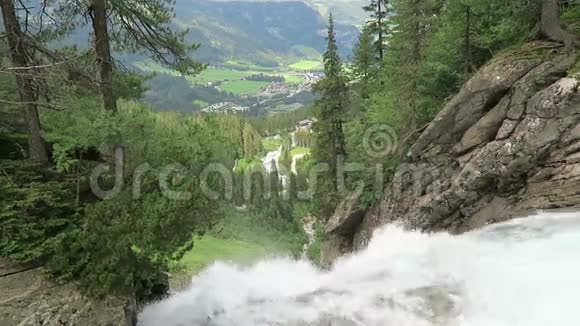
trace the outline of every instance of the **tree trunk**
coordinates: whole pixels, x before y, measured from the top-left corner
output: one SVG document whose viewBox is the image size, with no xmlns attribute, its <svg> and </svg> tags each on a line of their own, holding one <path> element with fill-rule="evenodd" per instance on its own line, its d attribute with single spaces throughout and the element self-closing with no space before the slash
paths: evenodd
<svg viewBox="0 0 580 326">
<path fill-rule="evenodd" d="M 378 33 L 379 51 L 379 57 L 381 66 L 383 65 L 384 57 L 384 50 L 383 29 L 383 20 L 382 22 L 383 15 L 382 8 L 381 3 L 382 5 L 382 0 L 378 0 L 378 29 L 379 35 Z"/>
<path fill-rule="evenodd" d="M 555 41 L 564 43 L 568 47 L 572 48 L 580 44 L 580 43 L 577 37 L 571 33 L 563 29 L 560 23 L 560 11 L 559 0 L 543 0 L 542 4 L 541 23 L 541 33 L 548 38 Z"/>
<path fill-rule="evenodd" d="M 33 77 L 28 73 L 17 73 L 16 76 L 20 100 L 24 105 L 29 137 L 28 136 L 29 151 L 29 155 L 31 159 L 45 165 L 49 163 L 49 155 L 48 146 L 42 137 L 38 106 L 36 103 L 37 97 L 34 90 Z M 16 66 L 21 67 L 27 67 L 31 64 L 24 41 L 25 36 L 21 29 L 16 13 L 13 0 L 0 0 L 0 7 L 2 11 L 4 24 L 10 49 L 12 63 Z"/>
<path fill-rule="evenodd" d="M 465 71 L 467 75 L 471 72 L 473 64 L 472 65 L 471 44 L 471 8 L 468 6 L 466 6 L 466 26 L 464 38 L 464 49 Z"/>
<path fill-rule="evenodd" d="M 107 15 L 107 4 L 106 0 L 91 0 L 92 20 L 93 29 L 95 36 L 95 45 L 98 62 L 100 66 L 100 87 L 103 99 L 105 109 L 114 112 L 118 111 L 115 97 L 113 91 L 113 71 L 112 58 L 110 46 L 110 40 L 108 32 Z"/>
<path fill-rule="evenodd" d="M 423 37 L 421 33 L 421 23 L 419 20 L 422 14 L 419 9 L 420 1 L 416 0 L 413 3 L 413 19 L 414 19 L 412 27 L 413 48 L 411 56 L 412 78 L 411 77 L 412 82 L 409 101 L 409 105 L 412 111 L 412 114 L 410 124 L 410 130 L 415 130 L 417 127 L 419 115 L 418 100 L 417 100 L 419 91 L 418 88 L 418 72 L 421 61 L 421 56 L 423 41 Z"/>
</svg>

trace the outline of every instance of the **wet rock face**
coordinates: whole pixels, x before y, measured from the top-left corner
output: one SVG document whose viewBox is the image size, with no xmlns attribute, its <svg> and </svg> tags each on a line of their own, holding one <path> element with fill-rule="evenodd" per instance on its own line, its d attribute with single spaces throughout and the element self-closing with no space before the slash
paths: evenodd
<svg viewBox="0 0 580 326">
<path fill-rule="evenodd" d="M 346 235 L 351 234 L 354 232 L 364 216 L 364 212 L 361 208 L 360 198 L 362 195 L 362 188 L 361 188 L 351 194 L 343 201 L 338 206 L 334 214 L 329 220 L 325 227 L 325 232 L 328 234 L 339 234 Z"/>
<path fill-rule="evenodd" d="M 439 114 L 411 148 L 406 162 L 400 166 L 391 185 L 386 189 L 384 198 L 366 213 L 352 235 L 352 251 L 365 247 L 376 228 L 389 222 L 398 222 L 410 228 L 431 231 L 443 230 L 459 233 L 522 215 L 532 210 L 576 207 L 580 207 L 580 76 L 567 76 L 567 72 L 576 62 L 578 56 L 552 43 L 532 43 L 525 46 L 515 55 L 506 55 L 495 59 L 477 73 L 460 91 Z M 545 54 L 537 55 L 540 48 Z"/>
<path fill-rule="evenodd" d="M 0 259 L 0 325 L 5 326 L 17 325 L 22 326 L 68 326 L 86 325 L 97 326 L 131 326 L 133 322 L 130 311 L 128 315 L 125 310 L 131 310 L 123 300 L 110 298 L 100 301 L 87 298 L 80 293 L 73 284 L 59 285 L 47 281 L 42 268 L 16 265 Z"/>
<path fill-rule="evenodd" d="M 348 196 L 337 208 L 335 212 L 325 226 L 324 230 L 327 236 L 322 245 L 320 266 L 329 268 L 333 261 L 351 250 L 353 237 L 364 216 L 364 211 L 361 207 L 360 199 L 362 195 L 362 187 Z"/>
</svg>

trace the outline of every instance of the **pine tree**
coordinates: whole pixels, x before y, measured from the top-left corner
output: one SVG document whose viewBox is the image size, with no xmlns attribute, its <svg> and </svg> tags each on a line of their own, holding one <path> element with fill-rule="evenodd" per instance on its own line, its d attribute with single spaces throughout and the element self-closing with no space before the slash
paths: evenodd
<svg viewBox="0 0 580 326">
<path fill-rule="evenodd" d="M 105 109 L 113 112 L 117 112 L 117 106 L 116 99 L 113 92 L 113 59 L 111 53 L 110 39 L 109 35 L 107 17 L 107 0 L 91 0 L 90 6 L 92 23 L 95 39 L 94 41 L 97 58 L 100 68 L 100 80 L 99 82 Z"/>
<path fill-rule="evenodd" d="M 398 99 L 398 104 L 408 117 L 407 126 L 410 130 L 415 130 L 420 122 L 419 101 L 418 97 L 419 89 L 418 79 L 419 71 L 428 37 L 432 33 L 433 23 L 442 4 L 437 1 L 405 0 L 391 0 L 390 4 L 396 13 L 392 19 L 392 23 L 397 27 L 389 41 L 390 56 L 387 61 L 385 70 L 388 77 L 392 78 L 387 84 L 396 86 L 395 95 Z"/>
<path fill-rule="evenodd" d="M 278 168 L 275 159 L 270 162 L 269 178 L 270 184 L 271 197 L 272 199 L 277 198 L 275 199 L 279 198 L 280 192 L 282 188 L 280 181 Z"/>
<path fill-rule="evenodd" d="M 288 192 L 287 197 L 290 202 L 290 203 L 294 203 L 298 201 L 299 200 L 298 195 L 298 186 L 297 181 L 298 183 L 297 177 L 294 173 L 290 172 L 288 178 Z"/>
<path fill-rule="evenodd" d="M 82 26 L 87 21 L 91 21 L 94 35 L 95 52 L 99 66 L 99 82 L 105 109 L 115 112 L 117 108 L 115 95 L 113 91 L 113 82 L 114 60 L 111 54 L 111 44 L 115 44 L 118 51 L 130 53 L 136 52 L 149 54 L 151 58 L 161 63 L 186 74 L 195 74 L 205 67 L 194 61 L 189 55 L 191 50 L 197 49 L 199 45 L 189 45 L 184 42 L 185 32 L 173 32 L 171 23 L 173 18 L 172 0 L 91 0 L 87 3 L 83 0 L 70 0 L 55 9 L 62 21 L 72 22 L 72 28 Z"/>
<path fill-rule="evenodd" d="M 389 0 L 370 0 L 370 3 L 366 6 L 362 8 L 370 14 L 371 20 L 368 22 L 367 26 L 371 34 L 376 37 L 375 47 L 380 61 L 382 63 L 384 58 L 386 45 L 385 42 L 390 32 L 388 18 L 391 13 L 391 10 Z"/>
<path fill-rule="evenodd" d="M 12 63 L 18 68 L 28 70 L 23 73 L 17 73 L 16 78 L 20 100 L 25 109 L 25 113 L 28 130 L 29 158 L 41 164 L 45 165 L 49 163 L 49 152 L 47 144 L 42 136 L 42 131 L 37 101 L 38 95 L 35 90 L 34 69 L 27 69 L 34 65 L 33 56 L 34 51 L 28 35 L 23 32 L 16 10 L 14 1 L 10 0 L 0 0 L 0 7 L 7 39 L 9 45 Z M 27 26 L 28 21 L 24 22 Z"/>
<path fill-rule="evenodd" d="M 470 0 L 449 0 L 444 7 L 436 8 L 437 18 L 431 22 L 429 31 L 424 42 L 421 61 L 417 71 L 418 108 L 419 120 L 421 125 L 429 121 L 444 104 L 446 99 L 456 93 L 464 82 L 478 69 L 497 53 L 508 47 L 513 47 L 519 43 L 526 41 L 524 36 L 529 34 L 538 21 L 540 11 L 539 2 L 530 2 L 526 0 L 515 0 L 511 1 L 495 0 L 478 1 Z"/>
<path fill-rule="evenodd" d="M 319 109 L 318 121 L 315 127 L 316 143 L 314 151 L 314 159 L 319 163 L 325 163 L 329 165 L 329 171 L 322 176 L 317 184 L 317 197 L 321 214 L 328 217 L 334 207 L 339 196 L 336 177 L 340 160 L 346 156 L 346 148 L 343 130 L 343 124 L 346 108 L 348 104 L 348 89 L 343 72 L 342 63 L 338 51 L 334 26 L 334 21 L 332 13 L 329 18 L 329 24 L 327 40 L 328 42 L 327 49 L 324 55 L 324 66 L 325 78 L 316 84 L 314 90 L 322 95 L 316 104 Z"/>
<path fill-rule="evenodd" d="M 363 30 L 359 37 L 359 39 L 353 50 L 353 70 L 355 78 L 359 81 L 359 91 L 362 98 L 365 99 L 369 98 L 370 87 L 377 74 L 378 70 L 377 66 L 378 62 L 375 53 L 375 48 L 373 44 L 373 37 L 370 29 L 367 25 Z"/>
</svg>

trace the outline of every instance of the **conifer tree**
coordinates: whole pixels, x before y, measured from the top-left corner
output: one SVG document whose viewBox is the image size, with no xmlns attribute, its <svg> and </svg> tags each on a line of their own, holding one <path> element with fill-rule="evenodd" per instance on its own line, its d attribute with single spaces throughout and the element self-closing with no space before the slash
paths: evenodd
<svg viewBox="0 0 580 326">
<path fill-rule="evenodd" d="M 30 43 L 30 37 L 21 29 L 21 23 L 17 14 L 15 3 L 11 0 L 1 0 L 0 4 L 5 32 L 9 47 L 12 64 L 23 71 L 16 73 L 16 79 L 20 101 L 24 107 L 25 116 L 28 129 L 29 158 L 43 165 L 49 164 L 49 152 L 47 144 L 42 136 L 42 132 L 38 107 L 37 97 L 37 92 L 35 92 L 34 75 L 35 70 L 30 68 L 34 63 L 33 55 L 34 51 Z M 29 22 L 25 21 L 26 27 Z"/>
<path fill-rule="evenodd" d="M 270 183 L 271 199 L 277 199 L 279 196 L 282 187 L 280 181 L 278 168 L 275 160 L 270 161 L 269 179 Z"/>
<path fill-rule="evenodd" d="M 370 0 L 370 3 L 366 6 L 362 8 L 370 14 L 371 19 L 367 26 L 369 29 L 370 33 L 376 37 L 375 47 L 378 54 L 378 57 L 381 63 L 384 59 L 385 49 L 385 42 L 390 32 L 388 17 L 391 12 L 389 0 Z"/>
<path fill-rule="evenodd" d="M 113 91 L 113 80 L 114 60 L 112 56 L 112 43 L 116 51 L 131 53 L 146 53 L 153 59 L 180 72 L 188 74 L 195 74 L 205 67 L 189 57 L 190 51 L 197 49 L 199 45 L 188 45 L 183 41 L 187 31 L 177 32 L 173 30 L 171 24 L 173 17 L 172 0 L 93 0 L 87 2 L 83 0 L 72 0 L 61 5 L 56 11 L 64 21 L 72 21 L 70 29 L 81 27 L 87 20 L 91 22 L 94 36 L 94 45 L 99 67 L 99 82 L 105 109 L 115 112 L 117 108 L 115 95 Z"/>
<path fill-rule="evenodd" d="M 387 76 L 395 76 L 395 80 L 390 80 L 389 85 L 396 84 L 400 108 L 408 117 L 408 126 L 412 130 L 417 128 L 419 121 L 419 101 L 418 96 L 419 88 L 418 79 L 420 66 L 423 58 L 426 41 L 431 32 L 433 22 L 436 18 L 436 14 L 441 5 L 438 1 L 402 0 L 391 0 L 390 4 L 396 13 L 391 22 L 397 26 L 397 30 L 390 39 L 390 50 L 392 54 L 388 61 Z"/>
<path fill-rule="evenodd" d="M 288 178 L 288 190 L 287 199 L 291 202 L 289 203 L 294 203 L 299 200 L 298 195 L 298 186 L 297 181 L 298 183 L 297 177 L 294 173 L 290 172 Z"/>
<path fill-rule="evenodd" d="M 327 50 L 324 54 L 324 66 L 325 78 L 317 83 L 313 88 L 322 96 L 316 103 L 319 109 L 318 121 L 315 127 L 316 143 L 314 151 L 314 158 L 316 162 L 329 164 L 328 172 L 321 176 L 316 189 L 320 212 L 326 216 L 330 214 L 339 196 L 337 186 L 337 174 L 339 161 L 346 156 L 345 141 L 343 130 L 343 124 L 346 107 L 348 103 L 348 88 L 343 72 L 342 63 L 338 51 L 334 26 L 334 21 L 332 13 L 329 17 L 328 40 Z"/>
<path fill-rule="evenodd" d="M 359 39 L 353 50 L 353 72 L 360 85 L 359 90 L 361 97 L 364 99 L 368 98 L 371 84 L 377 73 L 378 69 L 377 65 L 378 61 L 375 55 L 375 51 L 372 34 L 370 29 L 367 25 L 363 30 L 359 37 Z"/>
<path fill-rule="evenodd" d="M 432 19 L 428 26 L 422 48 L 422 57 L 417 71 L 418 85 L 418 110 L 420 125 L 424 125 L 442 107 L 447 98 L 457 92 L 459 88 L 478 69 L 496 54 L 506 47 L 513 47 L 517 44 L 526 41 L 524 35 L 529 35 L 531 31 L 538 22 L 541 4 L 537 1 L 517 0 L 510 1 L 496 0 L 477 1 L 471 0 L 451 0 L 446 2 L 444 7 L 434 8 L 431 12 L 436 13 L 436 19 Z"/>
</svg>

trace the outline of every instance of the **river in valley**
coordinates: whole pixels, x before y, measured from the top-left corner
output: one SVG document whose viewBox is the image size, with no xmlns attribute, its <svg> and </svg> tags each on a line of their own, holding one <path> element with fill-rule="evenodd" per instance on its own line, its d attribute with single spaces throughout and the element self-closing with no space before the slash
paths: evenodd
<svg viewBox="0 0 580 326">
<path fill-rule="evenodd" d="M 297 261 L 285 258 L 267 260 L 250 267 L 242 267 L 218 262 L 193 279 L 190 289 L 145 308 L 140 315 L 140 326 L 210 326 L 269 326 L 273 325 L 362 326 L 416 326 L 453 325 L 476 326 L 514 326 L 577 325 L 580 320 L 580 213 L 542 213 L 536 216 L 511 221 L 459 236 L 444 234 L 425 234 L 405 231 L 395 226 L 387 226 L 377 232 L 367 249 L 339 260 L 331 271 L 322 271 L 305 260 Z"/>
</svg>

